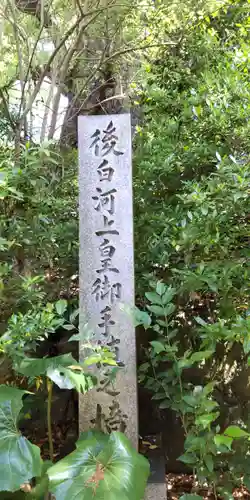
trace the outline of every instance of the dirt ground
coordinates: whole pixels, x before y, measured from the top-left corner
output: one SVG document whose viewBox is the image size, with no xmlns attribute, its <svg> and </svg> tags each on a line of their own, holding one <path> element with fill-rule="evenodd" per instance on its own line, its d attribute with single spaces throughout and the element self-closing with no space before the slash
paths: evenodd
<svg viewBox="0 0 250 500">
<path fill-rule="evenodd" d="M 182 474 L 174 474 L 170 473 L 166 475 L 167 492 L 167 496 L 168 500 L 175 500 L 179 499 L 182 495 L 187 494 L 194 493 L 202 497 L 207 500 L 219 500 L 219 497 L 215 497 L 212 490 L 208 488 L 206 489 L 199 489 L 195 483 L 194 477 L 190 475 Z M 250 492 L 246 488 L 242 487 L 234 490 L 233 495 L 234 499 L 246 500 L 250 500 Z"/>
</svg>

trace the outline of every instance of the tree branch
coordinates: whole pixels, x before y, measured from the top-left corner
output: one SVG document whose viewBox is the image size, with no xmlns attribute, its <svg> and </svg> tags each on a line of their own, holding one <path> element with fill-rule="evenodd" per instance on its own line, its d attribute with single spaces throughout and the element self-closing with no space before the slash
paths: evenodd
<svg viewBox="0 0 250 500">
<path fill-rule="evenodd" d="M 29 60 L 28 67 L 27 69 L 23 87 L 22 91 L 21 100 L 20 106 L 19 113 L 20 114 L 24 96 L 25 89 L 28 81 L 29 75 L 31 68 L 34 56 L 35 56 L 36 49 L 39 42 L 41 38 L 41 36 L 44 26 L 45 25 L 41 23 L 41 26 L 31 54 L 31 56 Z"/>
<path fill-rule="evenodd" d="M 125 49 L 123 49 L 114 53 L 106 59 L 105 58 L 105 63 L 110 61 L 126 53 L 133 52 L 140 50 L 145 50 L 149 48 L 155 47 L 166 46 L 173 46 L 177 45 L 177 42 L 173 42 L 169 41 L 170 42 L 166 42 L 154 44 L 150 44 L 140 47 L 132 47 Z"/>
<path fill-rule="evenodd" d="M 18 59 L 19 75 L 19 79 L 21 87 L 21 91 L 23 92 L 24 80 L 24 72 L 22 56 L 21 48 L 20 46 L 18 33 L 17 28 L 18 25 L 16 20 L 15 11 L 15 7 L 13 7 L 12 0 L 8 0 L 8 4 L 9 4 L 13 19 L 14 22 L 12 23 L 14 34 L 16 45 Z"/>
<path fill-rule="evenodd" d="M 5 96 L 4 93 L 3 89 L 0 88 L 0 96 L 2 99 L 2 100 L 4 107 L 5 111 L 5 115 L 9 122 L 14 132 L 16 128 L 16 125 L 11 116 L 9 111 L 9 107 Z"/>
<path fill-rule="evenodd" d="M 54 51 L 49 58 L 42 72 L 34 90 L 25 109 L 24 110 L 23 114 L 20 119 L 24 119 L 26 117 L 30 110 L 38 93 L 39 93 L 41 86 L 46 75 L 49 70 L 51 65 L 61 48 L 72 34 L 78 26 L 82 19 L 80 17 L 66 33 Z M 95 14 L 83 27 L 83 31 L 99 16 L 102 11 L 107 9 L 100 8 L 102 9 L 95 10 L 91 12 L 84 14 L 84 18 L 88 17 L 93 14 Z"/>
</svg>

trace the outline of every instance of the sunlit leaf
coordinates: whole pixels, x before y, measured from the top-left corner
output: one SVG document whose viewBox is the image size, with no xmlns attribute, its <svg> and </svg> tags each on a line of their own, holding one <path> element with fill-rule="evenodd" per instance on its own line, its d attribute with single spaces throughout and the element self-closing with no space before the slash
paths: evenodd
<svg viewBox="0 0 250 500">
<path fill-rule="evenodd" d="M 96 500 L 140 500 L 143 498 L 147 480 L 149 473 L 149 465 L 146 459 L 137 453 L 123 433 L 113 432 L 109 437 L 99 433 L 88 433 L 87 436 L 82 436 L 78 442 L 76 450 L 53 466 L 48 470 L 48 474 L 50 483 L 50 490 L 55 496 L 56 500 L 68 500 L 72 498 L 75 500 L 90 500 L 94 498 Z"/>
<path fill-rule="evenodd" d="M 224 432 L 225 435 L 230 437 L 233 438 L 249 437 L 250 435 L 248 432 L 235 425 L 232 425 L 228 427 L 227 428 Z"/>
</svg>

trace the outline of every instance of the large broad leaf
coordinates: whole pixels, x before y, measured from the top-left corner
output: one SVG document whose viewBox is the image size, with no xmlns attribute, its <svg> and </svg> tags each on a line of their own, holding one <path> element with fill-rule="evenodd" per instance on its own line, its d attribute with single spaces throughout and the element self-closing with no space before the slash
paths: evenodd
<svg viewBox="0 0 250 500">
<path fill-rule="evenodd" d="M 1 385 L 0 388 L 0 490 L 7 491 L 14 491 L 19 489 L 22 484 L 29 482 L 32 478 L 41 474 L 41 466 L 42 462 L 40 456 L 40 449 L 27 440 L 18 430 L 16 422 L 22 406 L 22 398 L 25 392 L 8 386 Z"/>
<path fill-rule="evenodd" d="M 232 425 L 228 427 L 227 428 L 224 432 L 225 435 L 230 437 L 232 438 L 236 438 L 249 437 L 250 435 L 248 432 L 238 426 L 234 425 Z"/>
<path fill-rule="evenodd" d="M 66 367 L 72 365 L 76 365 L 77 363 L 71 354 L 67 354 L 49 358 L 33 358 L 25 357 L 15 368 L 18 372 L 28 377 L 34 377 L 44 375 L 46 375 L 48 369 L 56 369 L 59 367 Z"/>
<path fill-rule="evenodd" d="M 77 366 L 73 368 L 69 367 L 60 367 L 57 369 L 47 369 L 47 376 L 62 389 L 76 389 L 80 393 L 85 393 L 89 390 L 93 388 L 95 384 L 95 379 L 94 377 L 83 372 L 81 368 L 79 370 Z"/>
<path fill-rule="evenodd" d="M 93 388 L 96 382 L 95 378 L 91 375 L 85 372 L 79 363 L 73 358 L 71 354 L 67 354 L 50 358 L 24 358 L 20 364 L 16 368 L 17 371 L 28 377 L 34 377 L 44 375 L 48 377 L 62 389 L 75 389 L 79 392 L 83 393 Z"/>
<path fill-rule="evenodd" d="M 109 437 L 101 433 L 89 433 L 85 436 L 82 436 L 78 442 L 76 450 L 49 469 L 48 474 L 50 482 L 50 490 L 55 496 L 57 500 L 67 500 L 71 499 L 78 500 L 140 500 L 143 498 L 147 480 L 149 473 L 149 464 L 147 460 L 136 452 L 125 435 L 118 432 L 113 432 Z"/>
</svg>

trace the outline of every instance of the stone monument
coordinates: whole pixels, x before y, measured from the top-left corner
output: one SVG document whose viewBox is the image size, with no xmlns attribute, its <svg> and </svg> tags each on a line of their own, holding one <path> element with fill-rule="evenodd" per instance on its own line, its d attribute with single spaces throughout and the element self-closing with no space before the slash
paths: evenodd
<svg viewBox="0 0 250 500">
<path fill-rule="evenodd" d="M 92 391 L 80 398 L 80 429 L 88 429 L 96 418 L 97 405 L 107 417 L 111 410 L 115 422 L 121 419 L 127 435 L 137 447 L 138 440 L 137 417 L 137 386 L 136 363 L 135 332 L 129 315 L 121 309 L 121 303 L 132 307 L 134 303 L 133 225 L 132 204 L 131 139 L 130 114 L 112 115 L 80 116 L 78 123 L 78 137 L 80 168 L 79 186 L 80 190 L 80 329 L 85 322 L 95 334 L 95 340 L 114 348 L 116 352 L 118 362 L 124 366 L 117 375 L 115 390 L 118 394 L 114 397 L 103 391 Z"/>
<path fill-rule="evenodd" d="M 93 390 L 79 398 L 79 430 L 86 430 L 95 424 L 99 412 L 112 430 L 117 430 L 119 422 L 136 448 L 138 447 L 137 390 L 136 354 L 135 331 L 131 319 L 125 309 L 134 305 L 133 221 L 132 200 L 131 120 L 130 114 L 113 115 L 80 116 L 78 120 L 78 139 L 80 170 L 79 175 L 80 205 L 79 209 L 80 215 L 80 336 L 86 322 L 90 330 L 94 332 L 94 341 L 113 348 L 116 354 L 117 363 L 124 367 L 117 374 L 113 391 Z M 164 500 L 158 484 L 150 484 L 147 494 L 147 500 Z M 86 342 L 83 334 L 82 343 Z M 82 352 L 80 344 L 80 357 Z M 125 304 L 126 308 L 121 307 Z"/>
</svg>

